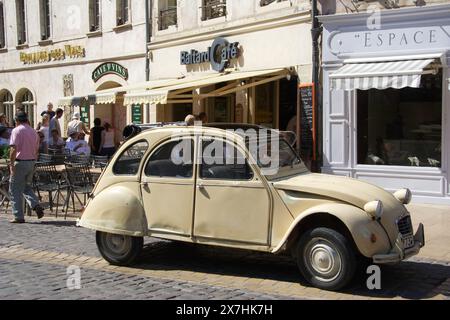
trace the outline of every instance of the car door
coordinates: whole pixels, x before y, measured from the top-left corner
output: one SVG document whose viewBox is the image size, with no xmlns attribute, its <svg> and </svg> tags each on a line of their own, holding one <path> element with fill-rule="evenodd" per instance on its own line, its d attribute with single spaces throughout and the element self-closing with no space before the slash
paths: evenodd
<svg viewBox="0 0 450 320">
<path fill-rule="evenodd" d="M 203 137 L 199 139 L 198 151 L 199 149 L 195 204 L 194 233 L 195 238 L 204 238 L 218 240 L 226 240 L 248 244 L 263 245 L 269 245 L 269 231 L 271 208 L 271 200 L 270 195 L 264 183 L 252 169 L 245 157 L 245 151 L 234 144 L 217 137 L 211 138 Z"/>
<path fill-rule="evenodd" d="M 182 138 L 173 138 L 158 145 L 151 153 L 146 163 L 144 171 L 141 178 L 142 194 L 143 201 L 146 212 L 149 230 L 154 233 L 165 233 L 189 237 L 192 235 L 192 228 L 195 184 L 194 167 L 194 137 L 184 137 Z"/>
</svg>

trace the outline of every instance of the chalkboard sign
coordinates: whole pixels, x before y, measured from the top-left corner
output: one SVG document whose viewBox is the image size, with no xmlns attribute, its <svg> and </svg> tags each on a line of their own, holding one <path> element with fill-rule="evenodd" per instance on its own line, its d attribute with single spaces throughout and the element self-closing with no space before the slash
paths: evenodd
<svg viewBox="0 0 450 320">
<path fill-rule="evenodd" d="M 132 108 L 132 122 L 135 124 L 142 124 L 143 122 L 143 114 L 142 105 L 133 105 Z"/>
<path fill-rule="evenodd" d="M 299 87 L 300 116 L 300 133 L 301 149 L 306 150 L 310 150 L 312 154 L 314 154 L 315 146 L 315 117 L 314 84 L 301 84 Z"/>
</svg>

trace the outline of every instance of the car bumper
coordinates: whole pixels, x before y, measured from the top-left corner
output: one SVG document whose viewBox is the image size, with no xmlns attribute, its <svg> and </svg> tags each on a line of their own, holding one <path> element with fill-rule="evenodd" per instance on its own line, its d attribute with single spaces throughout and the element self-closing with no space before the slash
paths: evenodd
<svg viewBox="0 0 450 320">
<path fill-rule="evenodd" d="M 377 264 L 386 264 L 397 263 L 418 254 L 420 250 L 425 244 L 425 239 L 424 228 L 423 224 L 420 224 L 416 233 L 414 236 L 414 244 L 411 248 L 405 249 L 403 243 L 403 238 L 401 234 L 397 238 L 395 245 L 393 249 L 390 253 L 386 254 L 381 254 L 373 256 L 373 262 Z"/>
</svg>

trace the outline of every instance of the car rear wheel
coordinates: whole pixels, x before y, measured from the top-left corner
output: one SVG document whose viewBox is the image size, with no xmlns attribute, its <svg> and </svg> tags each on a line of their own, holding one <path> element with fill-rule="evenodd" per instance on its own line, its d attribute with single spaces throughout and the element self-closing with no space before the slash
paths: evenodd
<svg viewBox="0 0 450 320">
<path fill-rule="evenodd" d="M 356 258 L 350 242 L 347 238 L 335 230 L 327 228 L 317 228 L 308 231 L 303 234 L 298 243 L 297 250 L 297 264 L 302 274 L 309 283 L 318 288 L 326 290 L 338 290 L 344 288 L 352 280 L 355 273 L 356 265 Z"/>
<path fill-rule="evenodd" d="M 121 266 L 127 266 L 133 264 L 139 256 L 142 250 L 143 246 L 143 237 L 134 237 L 122 235 L 118 235 L 114 234 L 97 231 L 96 236 L 96 240 L 98 248 L 103 258 L 111 264 Z"/>
</svg>

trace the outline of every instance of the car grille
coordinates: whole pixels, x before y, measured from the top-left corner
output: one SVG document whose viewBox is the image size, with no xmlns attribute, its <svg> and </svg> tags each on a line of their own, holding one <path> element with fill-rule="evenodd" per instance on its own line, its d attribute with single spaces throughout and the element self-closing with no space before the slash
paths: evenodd
<svg viewBox="0 0 450 320">
<path fill-rule="evenodd" d="M 410 216 L 406 216 L 398 221 L 397 223 L 399 231 L 403 236 L 412 235 L 413 233 L 413 228 L 411 218 Z"/>
</svg>

